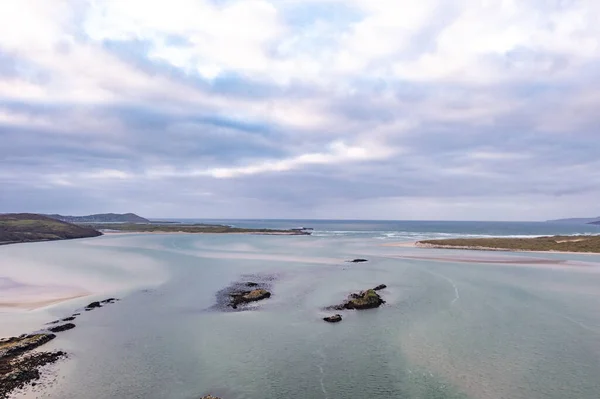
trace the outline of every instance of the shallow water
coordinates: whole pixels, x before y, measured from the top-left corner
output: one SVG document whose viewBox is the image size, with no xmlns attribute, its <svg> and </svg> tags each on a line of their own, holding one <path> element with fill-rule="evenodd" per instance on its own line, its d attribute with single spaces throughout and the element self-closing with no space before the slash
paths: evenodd
<svg viewBox="0 0 600 399">
<path fill-rule="evenodd" d="M 54 264 L 60 264 L 64 280 L 71 269 L 79 277 L 92 270 L 95 278 L 104 281 L 103 297 L 120 291 L 123 301 L 79 316 L 74 330 L 62 333 L 53 345 L 73 353 L 65 368 L 65 377 L 47 390 L 48 398 L 197 398 L 209 392 L 227 399 L 336 398 L 453 398 L 510 399 L 561 398 L 597 399 L 600 391 L 600 256 L 549 254 L 509 254 L 385 247 L 380 240 L 345 237 L 295 237 L 232 235 L 126 235 L 39 245 L 37 252 L 24 246 L 11 246 L 11 260 L 22 262 L 43 256 L 40 252 L 49 251 Z M 216 292 L 233 282 L 253 279 L 245 275 L 274 276 L 273 297 L 245 312 L 221 312 L 213 310 Z M 389 286 L 380 293 L 388 303 L 377 310 L 343 312 L 344 320 L 338 324 L 323 323 L 323 307 L 341 302 L 348 293 L 381 284 Z M 78 302 L 71 302 L 43 311 L 58 317 L 82 304 Z M 343 260 L 367 256 L 369 263 L 351 264 Z M 582 263 L 566 267 L 555 260 L 570 260 Z M 447 260 L 451 256 L 469 258 L 469 263 Z M 80 255 L 94 252 L 94 263 Z M 78 277 L 76 284 L 89 287 L 89 283 Z M 548 264 L 523 259 L 548 259 Z"/>
</svg>

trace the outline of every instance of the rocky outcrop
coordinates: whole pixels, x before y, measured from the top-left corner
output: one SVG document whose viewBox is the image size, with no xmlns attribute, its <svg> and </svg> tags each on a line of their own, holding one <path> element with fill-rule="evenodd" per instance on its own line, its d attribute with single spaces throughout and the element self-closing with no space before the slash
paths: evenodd
<svg viewBox="0 0 600 399">
<path fill-rule="evenodd" d="M 91 303 L 85 307 L 85 311 L 90 311 L 97 308 L 103 307 L 103 305 L 110 304 L 114 303 L 115 302 L 120 300 L 116 298 L 110 298 L 100 301 L 96 301 Z"/>
<path fill-rule="evenodd" d="M 347 262 L 354 263 L 361 263 L 369 261 L 367 259 L 357 258 L 358 259 L 354 259 Z"/>
<path fill-rule="evenodd" d="M 56 338 L 56 335 L 52 334 L 33 334 L 29 335 L 25 335 L 18 337 L 13 337 L 0 340 L 0 358 L 19 356 L 24 353 L 32 350 Z"/>
<path fill-rule="evenodd" d="M 271 294 L 270 292 L 264 289 L 257 289 L 250 291 L 245 291 L 237 293 L 230 294 L 231 298 L 231 305 L 235 310 L 241 304 L 258 301 L 265 299 L 270 298 Z"/>
<path fill-rule="evenodd" d="M 369 289 L 370 290 L 363 291 L 358 294 L 353 294 L 349 300 L 345 304 L 345 309 L 367 309 L 376 308 L 380 306 L 385 303 L 375 290 Z"/>
<path fill-rule="evenodd" d="M 340 322 L 342 321 L 342 317 L 339 313 L 335 315 L 323 318 L 324 321 L 331 323 L 335 323 Z"/>
<path fill-rule="evenodd" d="M 372 289 L 375 291 L 378 291 L 384 289 L 388 288 L 387 287 L 387 285 L 383 284 L 381 284 Z"/>
<path fill-rule="evenodd" d="M 59 351 L 54 352 L 44 352 L 16 357 L 0 358 L 0 399 L 8 398 L 11 393 L 15 390 L 24 387 L 29 384 L 36 385 L 35 381 L 39 380 L 41 376 L 39 369 L 44 366 L 55 362 L 62 358 L 67 356 L 65 352 Z"/>
<path fill-rule="evenodd" d="M 34 334 L 30 335 L 25 335 L 0 340 L 0 399 L 5 399 L 13 390 L 24 387 L 27 384 L 40 378 L 39 368 L 47 364 L 52 363 L 65 356 L 65 352 L 45 352 L 30 354 L 27 353 L 50 341 L 57 336 L 53 334 Z"/>
<path fill-rule="evenodd" d="M 49 332 L 50 331 L 54 333 L 66 331 L 72 329 L 76 327 L 76 325 L 72 323 L 66 323 L 68 324 L 60 325 L 55 327 L 49 328 Z"/>
<path fill-rule="evenodd" d="M 102 306 L 99 301 L 95 301 L 86 306 L 85 310 L 88 311 L 90 311 L 94 309 L 102 307 Z"/>
<path fill-rule="evenodd" d="M 352 293 L 344 303 L 327 308 L 333 310 L 359 310 L 376 308 L 380 306 L 385 303 L 385 302 L 373 288 L 368 290 L 359 292 L 360 293 Z"/>
</svg>

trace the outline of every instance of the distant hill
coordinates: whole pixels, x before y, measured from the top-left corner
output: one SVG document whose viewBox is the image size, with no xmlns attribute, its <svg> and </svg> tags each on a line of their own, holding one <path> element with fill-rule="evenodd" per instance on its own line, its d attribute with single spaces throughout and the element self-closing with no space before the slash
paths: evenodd
<svg viewBox="0 0 600 399">
<path fill-rule="evenodd" d="M 47 215 L 49 217 L 58 220 L 71 223 L 150 223 L 150 220 L 141 217 L 132 213 L 119 214 L 111 213 L 107 213 L 105 214 L 96 214 L 84 216 L 67 216 L 55 214 Z"/>
<path fill-rule="evenodd" d="M 42 215 L 22 213 L 20 214 L 0 214 L 0 244 L 20 243 L 27 242 L 59 240 L 92 237 L 103 235 L 100 232 L 92 228 L 80 226 L 50 218 Z"/>
<path fill-rule="evenodd" d="M 596 220 L 598 221 L 590 222 L 587 224 L 596 225 L 600 225 L 600 220 Z"/>
<path fill-rule="evenodd" d="M 595 224 L 600 221 L 600 217 L 596 217 L 594 218 L 572 218 L 564 219 L 550 220 L 546 222 L 557 223 L 578 224 Z"/>
</svg>

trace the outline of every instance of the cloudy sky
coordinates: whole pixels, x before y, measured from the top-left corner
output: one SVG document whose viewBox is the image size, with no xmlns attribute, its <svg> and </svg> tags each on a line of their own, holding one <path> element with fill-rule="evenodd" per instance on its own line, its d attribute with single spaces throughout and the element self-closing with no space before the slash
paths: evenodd
<svg viewBox="0 0 600 399">
<path fill-rule="evenodd" d="M 22 211 L 77 214 L 132 211 L 150 217 L 527 220 L 600 215 L 600 2 L 596 0 L 317 0 L 0 0 L 0 212 Z"/>
</svg>

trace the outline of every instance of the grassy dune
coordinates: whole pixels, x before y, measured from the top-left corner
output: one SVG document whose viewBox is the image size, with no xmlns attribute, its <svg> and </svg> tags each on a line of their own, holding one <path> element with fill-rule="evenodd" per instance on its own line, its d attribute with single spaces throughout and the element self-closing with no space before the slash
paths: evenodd
<svg viewBox="0 0 600 399">
<path fill-rule="evenodd" d="M 423 247 L 457 249 L 486 250 L 530 251 L 552 251 L 571 252 L 600 253 L 600 235 L 595 236 L 552 236 L 532 238 L 475 238 L 453 239 L 425 240 L 417 242 L 417 246 Z"/>
</svg>

